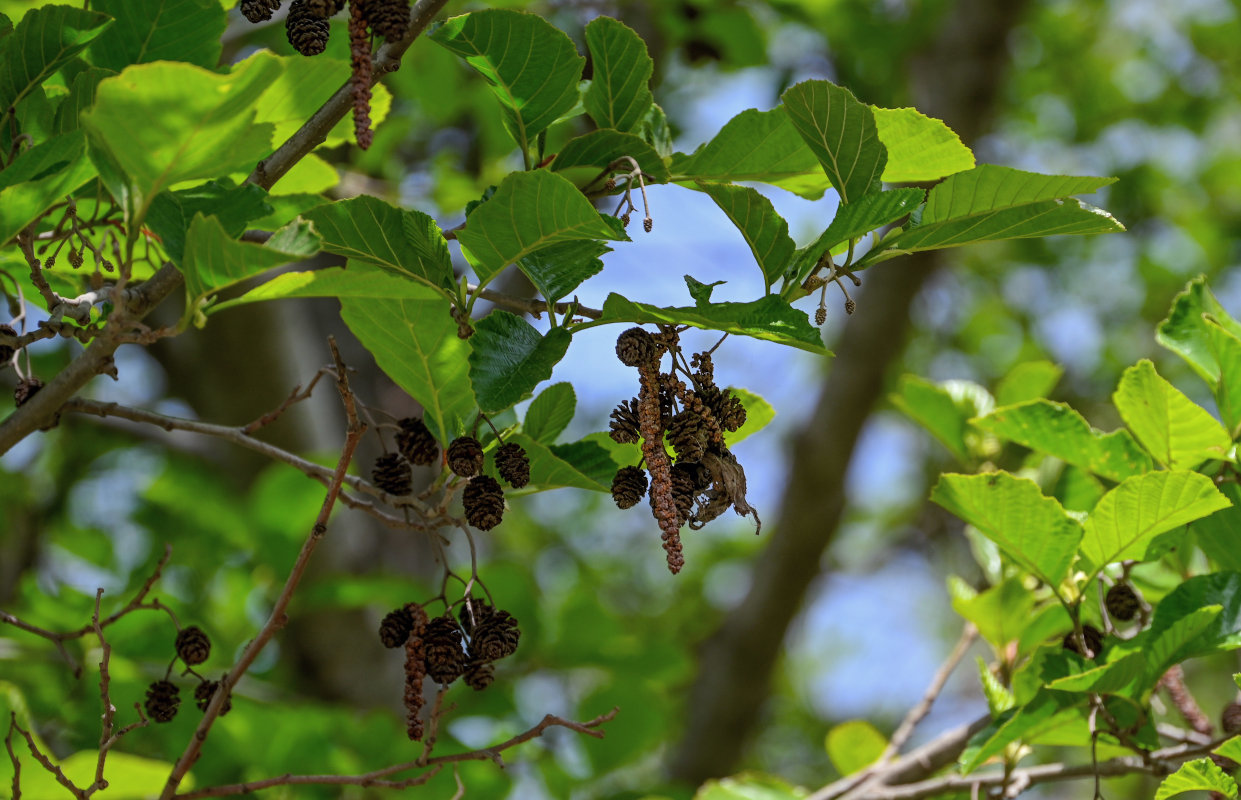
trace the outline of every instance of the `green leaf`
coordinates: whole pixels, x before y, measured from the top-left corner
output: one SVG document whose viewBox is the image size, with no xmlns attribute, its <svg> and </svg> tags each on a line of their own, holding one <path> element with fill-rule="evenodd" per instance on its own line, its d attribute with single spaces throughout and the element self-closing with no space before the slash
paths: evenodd
<svg viewBox="0 0 1241 800">
<path fill-rule="evenodd" d="M 525 433 L 533 439 L 551 445 L 572 419 L 576 409 L 576 395 L 571 383 L 561 382 L 550 385 L 539 394 L 531 403 L 524 418 L 522 428 Z"/>
<path fill-rule="evenodd" d="M 973 153 L 947 125 L 940 120 L 926 116 L 912 108 L 883 108 L 871 106 L 879 138 L 888 153 L 882 176 L 883 181 L 891 183 L 906 183 L 932 181 L 973 168 L 975 164 Z"/>
<path fill-rule="evenodd" d="M 226 178 L 207 182 L 189 189 L 162 192 L 153 199 L 145 224 L 160 238 L 165 252 L 175 264 L 180 264 L 183 256 L 186 234 L 196 214 L 215 217 L 219 221 L 231 239 L 239 237 L 245 229 L 248 222 L 262 217 L 271 212 L 271 207 L 266 201 L 267 193 L 259 186 L 248 183 L 237 185 Z"/>
<path fill-rule="evenodd" d="M 370 298 L 394 300 L 422 300 L 427 298 L 428 287 L 424 284 L 412 281 L 364 262 L 350 262 L 346 268 L 335 267 L 310 271 L 283 272 L 242 295 L 213 305 L 208 310 L 209 315 L 235 306 L 264 301 L 299 297 Z"/>
<path fill-rule="evenodd" d="M 490 9 L 471 13 L 449 19 L 431 35 L 431 39 L 467 61 L 490 84 L 504 111 L 504 124 L 523 152 L 528 152 L 535 136 L 576 105 L 584 58 L 579 55 L 571 39 L 540 16 L 506 9 Z"/>
<path fill-rule="evenodd" d="M 112 750 L 107 757 L 108 794 L 120 800 L 137 800 L 158 795 L 166 782 L 172 763 Z M 21 796 L 26 800 L 37 800 L 64 797 L 67 789 L 32 759 L 21 772 Z M 66 776 L 78 786 L 90 786 L 94 781 L 99 752 L 93 750 L 75 752 L 56 764 Z"/>
<path fill-rule="evenodd" d="M 1076 194 L 1090 193 L 1113 182 L 1114 178 L 1071 177 L 1042 175 L 1000 166 L 984 164 L 968 171 L 952 175 L 932 189 L 920 221 L 881 243 L 884 250 L 892 254 L 959 246 L 975 242 L 1067 234 L 1107 233 L 1125 230 L 1123 226 L 1106 212 L 1072 198 Z"/>
<path fill-rule="evenodd" d="M 579 442 L 568 445 L 557 445 L 553 448 L 532 438 L 524 433 L 514 433 L 507 439 L 520 445 L 525 449 L 530 460 L 530 481 L 527 487 L 528 491 L 542 491 L 560 488 L 575 488 L 610 493 L 611 476 L 616 472 L 616 466 L 602 447 L 592 442 Z M 566 458 L 583 463 L 582 469 L 576 466 Z"/>
<path fill-rule="evenodd" d="M 1241 736 L 1237 736 L 1227 740 L 1212 751 L 1213 753 L 1235 761 L 1241 758 Z"/>
<path fill-rule="evenodd" d="M 472 420 L 477 406 L 468 373 L 470 345 L 457 337 L 457 324 L 452 317 L 450 302 L 428 288 L 424 300 L 402 300 L 341 298 L 342 319 L 362 344 L 375 358 L 377 365 L 399 386 L 423 406 L 425 423 L 441 443 L 455 439 L 464 424 Z"/>
<path fill-rule="evenodd" d="M 449 253 L 440 228 L 431 217 L 417 210 L 398 209 L 372 196 L 365 195 L 324 205 L 306 212 L 304 216 L 315 224 L 316 230 L 323 238 L 323 250 L 355 260 L 367 262 L 424 284 L 450 297 L 455 296 L 456 285 Z"/>
<path fill-rule="evenodd" d="M 1084 695 L 1042 689 L 1030 702 L 1004 714 L 975 737 L 960 759 L 960 767 L 963 774 L 968 774 L 1012 743 L 1021 740 L 1029 742 L 1044 732 L 1060 726 L 1077 717 L 1076 706 L 1087 702 Z"/>
<path fill-rule="evenodd" d="M 804 790 L 792 786 L 779 778 L 755 773 L 745 773 L 737 776 L 707 781 L 695 794 L 693 800 L 798 800 L 808 795 Z"/>
<path fill-rule="evenodd" d="M 1237 571 L 1241 569 L 1241 485 L 1227 481 L 1219 486 L 1220 491 L 1231 501 L 1232 505 L 1190 524 L 1190 531 L 1205 555 L 1213 562 L 1218 569 Z"/>
<path fill-rule="evenodd" d="M 79 117 L 95 148 L 124 175 L 100 167 L 109 189 L 116 197 L 126 197 L 135 222 L 142 220 L 153 197 L 164 189 L 185 181 L 212 178 L 249 169 L 271 151 L 271 125 L 254 124 L 257 100 L 281 71 L 280 61 L 262 51 L 233 67 L 229 74 L 218 74 L 186 63 L 164 62 L 131 66 L 118 76 L 103 80 L 98 86 L 95 105 Z"/>
<path fill-rule="evenodd" d="M 54 123 L 55 134 L 66 133 L 80 129 L 79 115 L 93 105 L 99 83 L 106 78 L 116 76 L 114 71 L 92 67 L 84 70 L 74 77 L 68 94 L 57 108 Z"/>
<path fill-rule="evenodd" d="M 1063 369 L 1054 363 L 1042 360 L 1036 361 L 1023 361 L 1012 368 L 1000 381 L 996 388 L 996 405 L 1002 407 L 1044 398 L 1049 394 L 1058 382 L 1063 373 Z"/>
<path fill-rule="evenodd" d="M 723 285 L 726 281 L 716 281 L 709 284 L 701 282 L 689 275 L 684 275 L 683 278 L 691 297 L 695 302 L 696 307 L 703 309 L 710 305 L 710 298 L 715 287 L 719 285 Z"/>
<path fill-rule="evenodd" d="M 1210 290 L 1204 276 L 1199 276 L 1187 284 L 1185 288 L 1174 300 L 1167 316 L 1157 328 L 1156 339 L 1160 344 L 1179 355 L 1205 380 L 1214 387 L 1220 380 L 1221 370 L 1207 322 L 1203 315 L 1208 315 L 1234 335 L 1241 337 L 1241 326 L 1229 316 Z"/>
<path fill-rule="evenodd" d="M 768 111 L 746 110 L 734 117 L 708 142 L 691 155 L 676 154 L 670 165 L 674 180 L 724 182 L 758 181 L 774 185 L 811 200 L 820 198 L 830 184 L 814 154 L 801 138 L 789 117 L 783 110 L 778 108 Z"/>
<path fill-rule="evenodd" d="M 985 660 L 980 655 L 976 660 L 982 689 L 988 703 L 988 707 L 992 716 L 996 717 L 1015 706 L 1016 700 L 1012 691 L 1008 689 L 992 671 Z"/>
<path fill-rule="evenodd" d="M 775 416 L 775 409 L 762 397 L 745 389 L 735 387 L 731 387 L 727 390 L 734 396 L 739 399 L 746 410 L 746 422 L 735 432 L 724 432 L 725 443 L 731 447 L 764 428 Z"/>
<path fill-rule="evenodd" d="M 666 182 L 670 174 L 662 159 L 654 149 L 637 135 L 606 129 L 599 129 L 575 138 L 565 144 L 552 162 L 551 169 L 558 172 L 578 168 L 589 168 L 581 179 L 573 182 L 584 185 L 595 179 L 604 168 L 623 156 L 631 156 L 656 184 Z M 626 172 L 632 167 L 624 166 Z M 571 179 L 578 177 L 572 174 Z"/>
<path fill-rule="evenodd" d="M 1228 507 L 1229 501 L 1206 475 L 1188 471 L 1155 471 L 1126 479 L 1101 498 L 1085 523 L 1081 551 L 1098 570 L 1111 563 L 1124 560 L 1146 560 L 1147 547 L 1158 535 Z"/>
<path fill-rule="evenodd" d="M 95 176 L 95 169 L 88 158 L 85 136 L 79 130 L 51 138 L 26 151 L 0 173 L 0 243 L 7 241 L 51 207 Z"/>
<path fill-rule="evenodd" d="M 776 295 L 768 295 L 756 301 L 741 303 L 728 302 L 711 304 L 704 309 L 689 307 L 665 308 L 631 301 L 611 292 L 605 301 L 599 323 L 623 322 L 688 325 L 699 328 L 743 335 L 787 345 L 818 354 L 826 354 L 819 331 L 811 326 L 805 313 L 794 308 Z"/>
<path fill-rule="evenodd" d="M 850 91 L 826 81 L 814 80 L 796 84 L 781 94 L 782 104 L 800 135 L 820 162 L 843 203 L 857 202 L 866 194 L 879 191 L 881 178 L 887 158 L 886 150 L 879 139 L 874 114 L 870 107 L 858 101 Z"/>
<path fill-rule="evenodd" d="M 931 495 L 932 500 L 972 525 L 997 544 L 1015 561 L 1054 588 L 1065 576 L 1082 537 L 1082 529 L 1078 522 L 1067 515 L 1057 501 L 1042 494 L 1037 484 L 1028 479 L 1014 477 L 1004 471 L 977 475 L 946 474 L 941 476 Z"/>
<path fill-rule="evenodd" d="M 480 409 L 487 414 L 497 413 L 528 397 L 536 385 L 550 377 L 553 367 L 564 356 L 572 336 L 562 328 L 552 328 L 545 337 L 522 318 L 512 313 L 497 309 L 473 323 L 475 331 L 469 340 L 471 351 L 469 358 L 470 374 Z"/>
<path fill-rule="evenodd" d="M 554 444 L 549 446 L 549 450 L 560 459 L 571 466 L 579 473 L 587 477 L 593 484 L 588 487 L 596 491 L 610 492 L 610 486 L 618 467 L 609 450 L 594 442 L 586 440 L 564 444 Z"/>
<path fill-rule="evenodd" d="M 1220 605 L 1209 605 L 1198 609 L 1178 619 L 1156 637 L 1148 637 L 1139 654 L 1146 660 L 1145 680 L 1142 689 L 1146 690 L 1154 686 L 1171 666 L 1187 657 L 1186 653 L 1195 646 L 1196 641 L 1206 629 L 1216 622 L 1223 610 Z"/>
<path fill-rule="evenodd" d="M 1220 368 L 1220 376 L 1213 388 L 1220 414 L 1229 431 L 1230 437 L 1235 438 L 1241 431 L 1241 338 L 1213 319 L 1207 319 L 1206 323 L 1213 354 Z"/>
<path fill-rule="evenodd" d="M 94 0 L 91 8 L 114 17 L 115 23 L 91 44 L 89 58 L 95 66 L 120 71 L 129 65 L 164 60 L 176 60 L 212 69 L 219 64 L 222 47 L 221 38 L 227 25 L 227 13 L 220 3 L 213 0 Z"/>
<path fill-rule="evenodd" d="M 256 123 L 269 123 L 274 126 L 273 143 L 284 142 L 304 124 L 351 76 L 349 61 L 329 58 L 325 55 L 308 58 L 296 55 L 274 58 L 285 67 L 282 73 L 271 82 L 257 110 Z M 392 100 L 391 93 L 381 82 L 372 87 L 370 118 L 374 126 L 386 119 Z M 353 140 L 353 121 L 347 116 L 331 130 L 319 146 L 327 149 Z"/>
<path fill-rule="evenodd" d="M 1041 399 L 999 408 L 973 421 L 975 425 L 1004 439 L 1052 456 L 1113 481 L 1119 481 L 1148 471 L 1153 467 L 1150 458 L 1125 430 L 1106 433 L 1096 430 L 1075 410 L 1066 404 Z"/>
<path fill-rule="evenodd" d="M 1103 483 L 1088 471 L 1071 464 L 1066 464 L 1057 479 L 1052 493 L 1068 511 L 1090 512 L 1105 492 Z"/>
<path fill-rule="evenodd" d="M 1217 652 L 1223 652 L 1241 647 L 1241 572 L 1218 572 L 1210 574 L 1192 577 L 1184 581 L 1161 600 L 1155 609 L 1147 636 L 1153 641 L 1172 628 L 1182 619 L 1206 607 L 1220 606 L 1223 610 L 1204 632 L 1192 639 L 1180 654 L 1181 660 Z"/>
<path fill-rule="evenodd" d="M 600 257 L 613 249 L 597 240 L 584 239 L 557 243 L 539 249 L 519 259 L 517 265 L 549 303 L 554 303 L 570 294 L 584 281 L 601 271 L 604 265 Z"/>
<path fill-rule="evenodd" d="M 0 40 L 0 110 L 14 106 L 83 50 L 111 24 L 112 20 L 104 14 L 63 5 L 48 5 L 27 12 L 11 34 Z"/>
<path fill-rule="evenodd" d="M 1225 458 L 1231 445 L 1231 437 L 1215 418 L 1158 375 L 1153 364 L 1144 359 L 1124 372 L 1112 399 L 1121 416 L 1137 438 L 1159 463 L 1174 468 L 1193 468 L 1205 460 Z"/>
<path fill-rule="evenodd" d="M 640 123 L 654 100 L 648 86 L 654 67 L 644 42 L 636 32 L 617 20 L 607 17 L 597 17 L 585 27 L 585 39 L 593 62 L 593 76 L 583 98 L 584 108 L 599 128 L 611 128 L 621 131 L 631 131 Z"/>
<path fill-rule="evenodd" d="M 1161 782 L 1155 796 L 1155 800 L 1164 800 L 1188 791 L 1214 791 L 1234 800 L 1238 797 L 1237 783 L 1209 758 L 1200 758 L 1182 764 L 1176 771 Z"/>
<path fill-rule="evenodd" d="M 966 381 L 947 381 L 937 384 L 912 375 L 904 375 L 901 379 L 896 393 L 890 395 L 891 402 L 901 411 L 924 427 L 952 453 L 963 464 L 973 463 L 968 438 L 971 419 L 991 410 L 994 401 L 982 386 Z"/>
<path fill-rule="evenodd" d="M 262 245 L 238 241 L 226 231 L 218 219 L 197 213 L 194 217 L 186 234 L 184 255 L 179 268 L 184 275 L 187 293 L 186 316 L 194 315 L 197 325 L 205 324 L 202 307 L 214 293 L 267 270 L 294 261 L 300 261 L 319 251 L 319 241 L 310 225 L 302 220 L 297 220 L 275 233 Z"/>
<path fill-rule="evenodd" d="M 470 252 L 481 282 L 485 284 L 507 266 L 547 246 L 565 241 L 589 239 L 626 240 L 626 236 L 611 227 L 572 183 L 560 176 L 544 170 L 509 174 L 499 185 L 494 195 L 468 215 L 465 228 L 458 232 L 457 237 L 463 248 Z"/>
<path fill-rule="evenodd" d="M 913 212 L 925 197 L 925 191 L 915 188 L 902 188 L 865 195 L 854 203 L 839 205 L 835 216 L 829 226 L 813 243 L 798 251 L 790 274 L 797 285 L 789 287 L 800 289 L 800 282 L 807 276 L 823 254 L 840 244 L 892 223 Z"/>
<path fill-rule="evenodd" d="M 952 606 L 957 613 L 976 627 L 983 639 L 990 643 L 997 653 L 1003 653 L 1008 644 L 1019 639 L 1023 630 L 1030 622 L 1035 602 L 1033 593 L 1016 577 L 1011 577 L 981 592 L 976 592 L 957 577 L 950 580 L 950 591 Z"/>
<path fill-rule="evenodd" d="M 772 285 L 783 275 L 795 248 L 794 243 L 788 233 L 788 224 L 775 210 L 770 200 L 751 187 L 722 184 L 699 183 L 699 188 L 710 196 L 713 200 L 740 231 L 763 273 L 765 291 L 769 292 Z"/>
<path fill-rule="evenodd" d="M 1048 679 L 1047 688 L 1059 691 L 1078 692 L 1095 692 L 1131 696 L 1141 690 L 1132 691 L 1130 687 L 1140 683 L 1140 678 L 1144 675 L 1146 664 L 1143 653 L 1136 652 L 1102 665 L 1097 665 L 1092 661 L 1068 655 L 1054 654 L 1064 660 L 1058 663 L 1075 667 L 1085 667 L 1080 671 L 1075 671 L 1061 677 L 1044 676 Z"/>
<path fill-rule="evenodd" d="M 643 118 L 636 132 L 657 152 L 662 159 L 670 157 L 673 152 L 672 132 L 665 111 L 656 103 L 652 103 Z"/>
<path fill-rule="evenodd" d="M 827 752 L 833 765 L 842 776 L 853 774 L 875 763 L 883 753 L 888 743 L 887 738 L 870 723 L 864 720 L 853 720 L 836 725 L 828 732 L 825 743 Z"/>
</svg>

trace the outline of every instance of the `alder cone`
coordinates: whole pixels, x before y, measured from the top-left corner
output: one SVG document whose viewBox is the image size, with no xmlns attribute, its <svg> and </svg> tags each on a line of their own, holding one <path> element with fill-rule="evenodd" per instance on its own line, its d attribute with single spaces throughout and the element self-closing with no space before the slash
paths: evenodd
<svg viewBox="0 0 1241 800">
<path fill-rule="evenodd" d="M 213 697 L 220 685 L 220 681 L 204 680 L 196 689 L 194 695 L 195 699 L 195 703 L 199 710 L 205 712 Z M 231 693 L 220 708 L 219 716 L 223 716 L 231 710 Z"/>
<path fill-rule="evenodd" d="M 1137 614 L 1141 606 L 1141 602 L 1134 588 L 1127 582 L 1121 582 L 1113 585 L 1105 595 L 1105 606 L 1110 616 L 1114 619 L 1127 622 L 1133 619 Z"/>
<path fill-rule="evenodd" d="M 379 488 L 390 495 L 403 496 L 409 494 L 412 489 L 412 472 L 408 463 L 400 453 L 390 453 L 379 457 L 375 462 L 372 472 L 372 482 Z"/>
<path fill-rule="evenodd" d="M 280 8 L 282 0 L 242 0 L 239 6 L 241 12 L 250 23 L 257 23 L 270 20 L 274 12 Z"/>
<path fill-rule="evenodd" d="M 527 453 L 518 443 L 507 443 L 498 448 L 494 457 L 497 470 L 502 478 L 514 488 L 521 488 L 528 484 L 530 476 L 530 462 Z"/>
<path fill-rule="evenodd" d="M 615 351 L 618 359 L 627 366 L 635 367 L 655 362 L 659 354 L 659 348 L 650 333 L 639 327 L 633 327 L 621 333 L 617 340 Z"/>
<path fill-rule="evenodd" d="M 479 475 L 482 471 L 484 462 L 484 452 L 481 444 L 476 438 L 469 436 L 462 436 L 453 440 L 448 446 L 446 453 L 447 464 L 452 472 L 460 477 L 469 478 Z"/>
<path fill-rule="evenodd" d="M 462 636 L 452 616 L 443 616 L 430 620 L 423 638 L 427 673 L 433 680 L 442 685 L 450 684 L 462 675 L 468 667 L 467 658 L 462 643 Z"/>
<path fill-rule="evenodd" d="M 373 32 L 389 41 L 399 40 L 408 32 L 411 16 L 409 0 L 367 0 L 364 12 Z"/>
<path fill-rule="evenodd" d="M 708 406 L 721 428 L 729 432 L 735 432 L 743 426 L 747 418 L 747 414 L 744 406 L 739 399 L 728 390 L 721 391 L 717 389 L 707 401 Z"/>
<path fill-rule="evenodd" d="M 422 466 L 432 466 L 439 457 L 439 445 L 423 421 L 416 417 L 409 417 L 399 421 L 400 431 L 396 434 L 395 439 L 398 450 L 410 463 Z"/>
<path fill-rule="evenodd" d="M 517 620 L 505 610 L 494 609 L 484 618 L 476 621 L 470 647 L 471 653 L 476 659 L 486 662 L 491 662 L 512 655 L 517 648 L 520 635 Z"/>
<path fill-rule="evenodd" d="M 705 452 L 707 433 L 701 416 L 688 409 L 680 412 L 673 417 L 667 429 L 668 440 L 679 460 L 694 461 L 699 461 Z"/>
<path fill-rule="evenodd" d="M 494 608 L 484 600 L 470 597 L 465 600 L 458 613 L 460 624 L 466 635 L 471 636 L 476 625 L 480 624 L 494 612 Z"/>
<path fill-rule="evenodd" d="M 209 656 L 211 647 L 210 640 L 206 633 L 198 626 L 189 626 L 179 631 L 175 641 L 175 649 L 178 657 L 188 666 L 193 666 L 205 662 Z"/>
<path fill-rule="evenodd" d="M 414 622 L 413 617 L 408 609 L 403 606 L 388 613 L 381 622 L 379 629 L 379 637 L 382 644 L 390 649 L 402 646 L 409 637 Z"/>
<path fill-rule="evenodd" d="M 11 345 L 0 345 L 0 369 L 7 365 L 12 359 L 16 351 Z M 17 331 L 12 326 L 5 324 L 0 324 L 0 332 L 9 336 L 18 336 Z"/>
<path fill-rule="evenodd" d="M 1088 624 L 1082 624 L 1082 630 L 1088 652 L 1084 653 L 1080 650 L 1073 630 L 1066 634 L 1062 641 L 1062 647 L 1090 659 L 1095 659 L 1101 653 L 1103 645 L 1103 633 L 1097 628 Z"/>
<path fill-rule="evenodd" d="M 698 477 L 698 471 L 686 463 L 678 463 L 671 467 L 672 498 L 676 510 L 678 526 L 686 524 L 692 512 Z"/>
<path fill-rule="evenodd" d="M 466 518 L 470 525 L 484 531 L 493 529 L 501 522 L 504 510 L 504 497 L 503 490 L 499 482 L 489 476 L 481 475 L 470 479 L 463 492 L 462 499 Z"/>
<path fill-rule="evenodd" d="M 286 32 L 288 40 L 295 50 L 306 57 L 321 54 L 326 48 L 330 32 L 330 25 L 327 19 L 315 16 L 309 9 L 307 0 L 292 0 L 286 19 Z"/>
<path fill-rule="evenodd" d="M 638 503 L 647 492 L 648 480 L 644 471 L 636 466 L 625 466 L 618 469 L 611 486 L 611 494 L 616 505 L 622 509 L 629 509 Z"/>
<path fill-rule="evenodd" d="M 1235 734 L 1241 731 L 1241 703 L 1235 701 L 1228 704 L 1224 709 L 1221 716 L 1221 727 L 1226 734 Z"/>
<path fill-rule="evenodd" d="M 37 378 L 32 377 L 21 380 L 14 389 L 14 395 L 15 405 L 19 408 L 42 389 L 44 385 L 43 381 Z"/>
<path fill-rule="evenodd" d="M 641 437 L 639 429 L 638 400 L 635 396 L 630 400 L 622 402 L 615 407 L 611 413 L 609 436 L 619 444 L 634 444 L 640 441 Z"/>
<path fill-rule="evenodd" d="M 180 702 L 179 689 L 175 684 L 167 680 L 161 680 L 151 683 L 147 690 L 144 706 L 149 718 L 158 723 L 170 722 L 175 716 L 178 710 Z"/>
<path fill-rule="evenodd" d="M 494 666 L 489 663 L 477 662 L 479 663 L 471 663 L 464 675 L 464 680 L 466 684 L 476 691 L 481 691 L 489 687 L 494 680 Z"/>
</svg>

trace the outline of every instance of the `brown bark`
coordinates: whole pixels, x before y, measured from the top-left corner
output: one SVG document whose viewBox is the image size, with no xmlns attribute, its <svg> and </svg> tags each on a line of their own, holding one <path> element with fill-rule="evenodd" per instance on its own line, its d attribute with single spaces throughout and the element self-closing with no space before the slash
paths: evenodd
<svg viewBox="0 0 1241 800">
<path fill-rule="evenodd" d="M 909 307 L 928 277 L 945 259 L 940 253 L 917 254 L 866 273 L 867 285 L 856 314 L 846 323 L 829 375 L 810 421 L 792 437 L 790 476 L 771 541 L 755 565 L 750 591 L 699 651 L 700 670 L 688 696 L 686 730 L 669 766 L 672 777 L 695 784 L 734 771 L 759 721 L 787 630 L 801 607 L 811 583 L 821 574 L 820 562 L 837 529 L 846 502 L 844 478 L 861 429 L 884 392 L 887 375 L 902 353 L 909 328 Z M 911 58 L 910 77 L 919 110 L 944 120 L 968 142 L 977 137 L 994 111 L 1007 57 L 1005 42 L 1026 3 L 993 3 L 988 0 L 961 0 L 945 18 L 940 32 L 925 52 Z"/>
</svg>

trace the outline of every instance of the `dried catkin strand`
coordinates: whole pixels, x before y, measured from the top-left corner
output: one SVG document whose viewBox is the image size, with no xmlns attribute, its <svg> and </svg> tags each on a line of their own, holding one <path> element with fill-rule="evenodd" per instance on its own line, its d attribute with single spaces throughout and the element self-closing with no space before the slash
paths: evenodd
<svg viewBox="0 0 1241 800">
<path fill-rule="evenodd" d="M 660 526 L 669 569 L 674 574 L 679 572 L 684 563 L 679 532 L 679 520 L 673 498 L 671 466 L 663 444 L 664 429 L 661 416 L 658 362 L 646 362 L 638 366 L 640 378 L 639 418 L 643 455 L 651 478 L 650 493 L 655 518 Z"/>
<path fill-rule="evenodd" d="M 370 109 L 372 76 L 373 69 L 370 37 L 367 28 L 368 23 L 365 15 L 364 4 L 356 0 L 350 4 L 349 32 L 351 59 L 351 78 L 350 83 L 353 102 L 353 118 L 357 145 L 364 150 L 368 149 L 373 140 L 373 132 L 371 128 Z"/>
</svg>

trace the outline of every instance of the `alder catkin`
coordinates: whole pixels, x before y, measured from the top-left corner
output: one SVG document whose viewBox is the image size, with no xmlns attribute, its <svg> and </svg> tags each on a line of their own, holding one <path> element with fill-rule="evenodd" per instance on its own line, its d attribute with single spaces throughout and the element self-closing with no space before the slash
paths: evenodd
<svg viewBox="0 0 1241 800">
<path fill-rule="evenodd" d="M 640 385 L 639 404 L 640 429 L 643 439 L 642 446 L 643 454 L 650 476 L 650 497 L 654 516 L 659 525 L 669 570 L 675 575 L 683 566 L 684 562 L 679 534 L 680 523 L 673 495 L 671 465 L 663 445 L 664 432 L 659 400 L 660 388 L 657 362 L 649 360 L 639 366 Z M 621 349 L 618 341 L 618 356 Z"/>
<path fill-rule="evenodd" d="M 424 730 L 421 713 L 424 702 L 422 687 L 427 673 L 424 638 L 428 621 L 425 611 L 417 604 L 409 604 L 408 607 L 413 623 L 411 632 L 405 644 L 406 657 L 405 662 L 405 686 L 403 698 L 407 713 L 407 735 L 410 740 L 417 741 L 422 739 Z"/>
<path fill-rule="evenodd" d="M 349 33 L 351 61 L 350 89 L 353 102 L 353 115 L 355 140 L 360 149 L 367 150 L 373 141 L 373 134 L 370 117 L 371 87 L 373 80 L 373 68 L 371 56 L 371 43 L 364 10 L 364 4 L 356 0 L 350 4 Z"/>
</svg>

